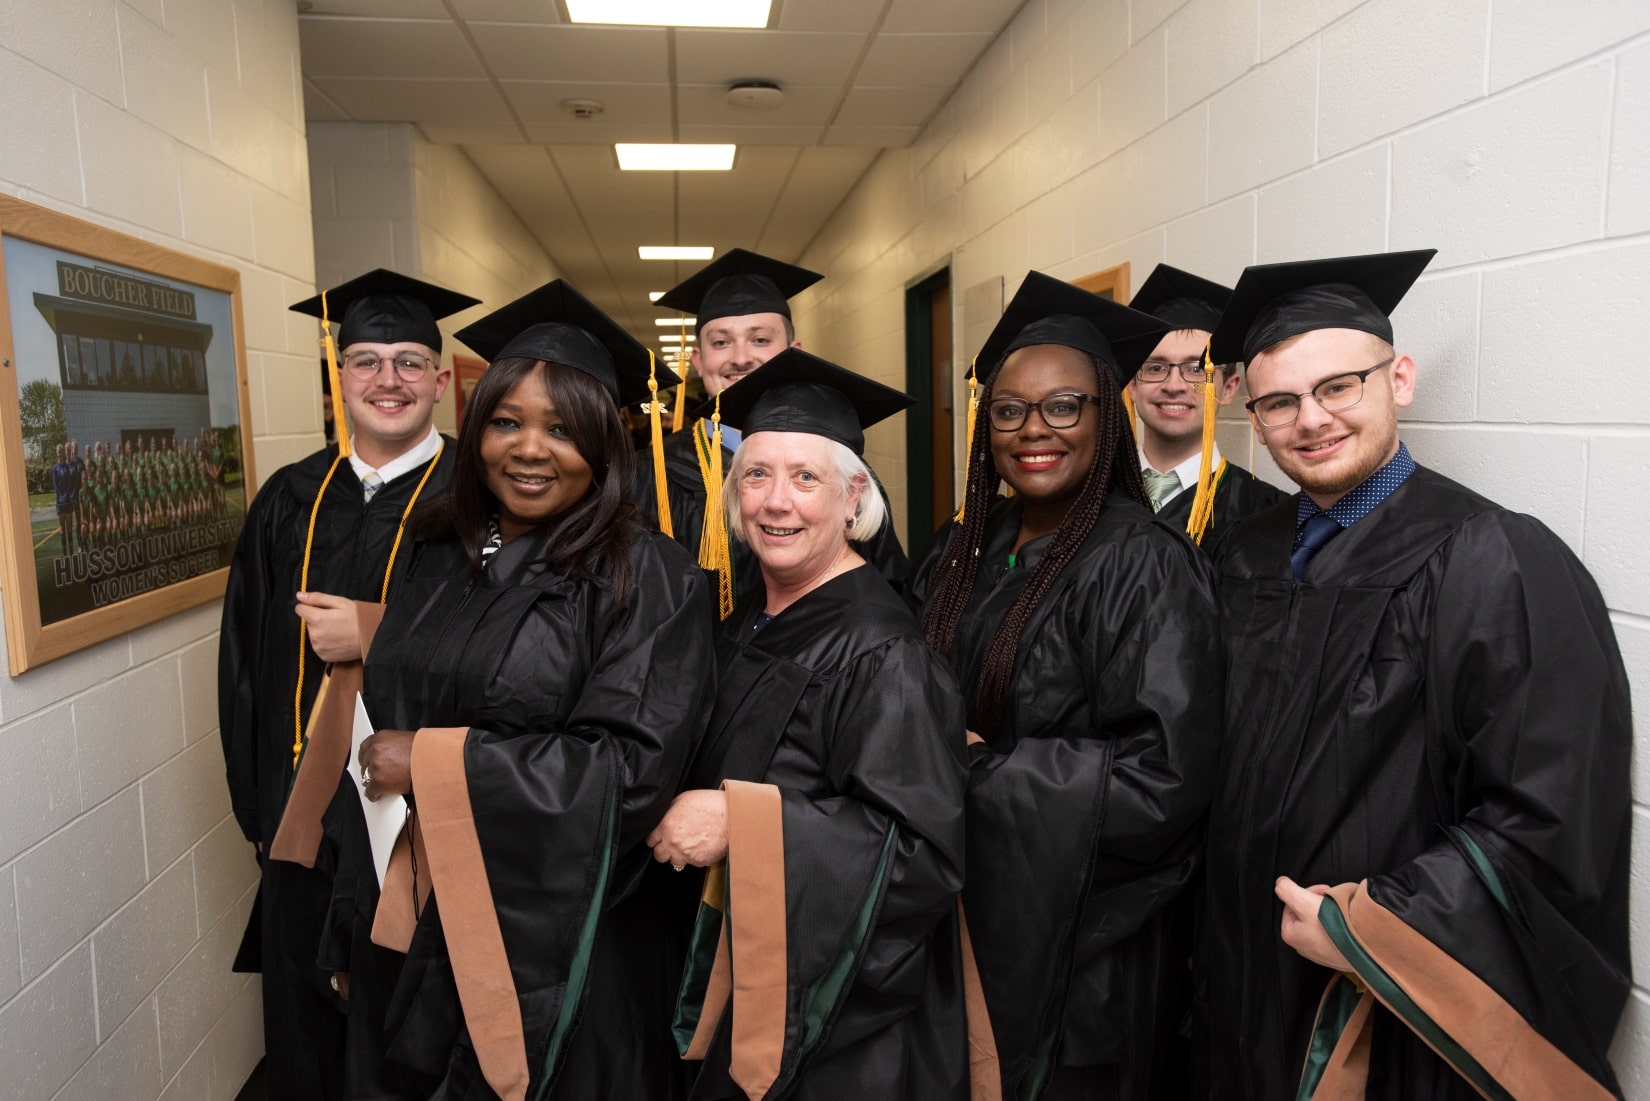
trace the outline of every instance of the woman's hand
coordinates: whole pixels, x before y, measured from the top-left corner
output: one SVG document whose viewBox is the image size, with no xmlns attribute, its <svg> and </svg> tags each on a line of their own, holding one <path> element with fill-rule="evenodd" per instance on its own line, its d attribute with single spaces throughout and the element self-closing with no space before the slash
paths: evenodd
<svg viewBox="0 0 1650 1101">
<path fill-rule="evenodd" d="M 359 660 L 363 656 L 354 602 L 346 598 L 322 593 L 301 592 L 296 594 L 296 614 L 306 623 L 310 645 L 322 660 L 330 663 Z"/>
<path fill-rule="evenodd" d="M 690 864 L 699 867 L 708 867 L 724 858 L 728 851 L 727 828 L 727 802 L 725 793 L 719 790 L 689 790 L 677 796 L 661 822 L 646 839 L 657 861 L 670 864 L 678 870 Z"/>
<path fill-rule="evenodd" d="M 411 793 L 411 777 L 410 760 L 415 733 L 411 731 L 385 729 L 379 731 L 363 741 L 358 756 L 364 779 L 364 791 L 370 802 L 387 795 L 406 795 Z"/>
</svg>

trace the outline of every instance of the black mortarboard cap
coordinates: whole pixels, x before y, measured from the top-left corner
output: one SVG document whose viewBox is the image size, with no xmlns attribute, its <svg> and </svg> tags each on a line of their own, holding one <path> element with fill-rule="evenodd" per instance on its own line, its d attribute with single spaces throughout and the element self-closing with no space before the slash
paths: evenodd
<svg viewBox="0 0 1650 1101">
<path fill-rule="evenodd" d="M 1149 314 L 1168 324 L 1171 331 L 1190 330 L 1212 331 L 1232 293 L 1230 288 L 1166 264 L 1158 264 L 1132 298 L 1130 307 Z"/>
<path fill-rule="evenodd" d="M 380 267 L 326 291 L 325 315 L 340 325 L 338 345 L 342 349 L 359 342 L 390 344 L 410 342 L 422 343 L 439 352 L 443 341 L 436 320 L 478 304 L 479 300 Z M 324 313 L 321 294 L 292 305 L 290 310 L 321 319 Z"/>
<path fill-rule="evenodd" d="M 1211 358 L 1218 363 L 1247 362 L 1255 355 L 1285 339 L 1318 329 L 1343 328 L 1371 333 L 1391 344 L 1394 337 L 1389 316 L 1436 254 L 1436 249 L 1426 249 L 1249 266 L 1242 274 L 1211 338 Z"/>
<path fill-rule="evenodd" d="M 720 393 L 720 420 L 747 436 L 760 431 L 798 432 L 822 436 L 845 445 L 857 455 L 864 455 L 864 429 L 916 404 L 908 395 L 799 349 L 788 348 Z M 709 417 L 718 407 L 714 397 L 693 413 L 697 417 Z"/>
<path fill-rule="evenodd" d="M 490 363 L 507 358 L 520 357 L 560 364 L 579 370 L 600 381 L 621 407 L 650 399 L 648 383 L 653 361 L 648 349 L 563 279 L 556 279 L 535 289 L 456 332 L 456 337 Z"/>
<path fill-rule="evenodd" d="M 708 321 L 721 317 L 768 313 L 791 317 L 788 299 L 821 280 L 823 276 L 818 273 L 746 250 L 735 247 L 669 291 L 657 301 L 659 306 L 696 316 L 696 330 L 701 330 Z"/>
<path fill-rule="evenodd" d="M 1159 319 L 1039 272 L 1030 271 L 1005 310 L 1003 315 L 982 347 L 976 361 L 988 374 L 1012 351 L 1037 344 L 1057 344 L 1088 353 L 1113 369 L 1120 386 L 1126 385 L 1169 328 Z"/>
</svg>

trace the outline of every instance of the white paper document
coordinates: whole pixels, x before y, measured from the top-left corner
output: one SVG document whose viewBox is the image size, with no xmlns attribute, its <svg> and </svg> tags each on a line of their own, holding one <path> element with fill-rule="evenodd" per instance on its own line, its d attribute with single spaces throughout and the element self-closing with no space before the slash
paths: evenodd
<svg viewBox="0 0 1650 1101">
<path fill-rule="evenodd" d="M 382 885 L 394 845 L 406 822 L 407 806 L 405 798 L 399 795 L 380 798 L 376 803 L 367 799 L 359 762 L 359 754 L 362 743 L 375 732 L 364 706 L 361 694 L 357 693 L 348 770 L 356 785 L 363 810 L 379 884 Z"/>
</svg>

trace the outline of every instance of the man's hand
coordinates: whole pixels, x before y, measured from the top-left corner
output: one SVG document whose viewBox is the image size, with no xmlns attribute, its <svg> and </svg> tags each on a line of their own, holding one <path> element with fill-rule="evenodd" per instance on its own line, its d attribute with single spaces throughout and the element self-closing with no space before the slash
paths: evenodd
<svg viewBox="0 0 1650 1101">
<path fill-rule="evenodd" d="M 1349 973 L 1354 970 L 1323 928 L 1319 919 L 1319 910 L 1331 887 L 1321 884 L 1304 889 L 1288 877 L 1279 877 L 1275 884 L 1275 893 L 1284 906 L 1281 927 L 1281 936 L 1285 944 L 1310 961 L 1335 970 Z"/>
<path fill-rule="evenodd" d="M 374 802 L 385 795 L 406 795 L 411 793 L 410 760 L 415 733 L 411 731 L 385 729 L 378 731 L 363 741 L 358 757 L 363 773 L 368 778 L 364 786 L 367 799 Z"/>
<path fill-rule="evenodd" d="M 309 641 L 316 654 L 325 662 L 335 662 L 359 660 L 363 657 L 354 602 L 346 598 L 322 593 L 298 592 L 295 612 L 307 625 Z"/>
<path fill-rule="evenodd" d="M 658 862 L 671 864 L 679 868 L 690 864 L 699 867 L 709 867 L 725 857 L 728 849 L 727 828 L 727 802 L 725 793 L 719 790 L 690 790 L 677 796 L 661 822 L 646 839 Z"/>
</svg>

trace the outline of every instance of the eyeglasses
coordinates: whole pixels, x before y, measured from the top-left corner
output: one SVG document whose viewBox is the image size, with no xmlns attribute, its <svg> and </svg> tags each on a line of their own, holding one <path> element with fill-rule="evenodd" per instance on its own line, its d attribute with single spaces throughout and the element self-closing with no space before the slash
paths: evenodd
<svg viewBox="0 0 1650 1101">
<path fill-rule="evenodd" d="M 1302 398 L 1310 396 L 1326 411 L 1335 412 L 1353 407 L 1361 401 L 1367 376 L 1391 364 L 1396 357 L 1390 357 L 1365 370 L 1336 375 L 1321 381 L 1309 391 L 1296 394 L 1284 393 L 1270 393 L 1247 402 L 1245 406 L 1264 427 L 1280 427 L 1293 423 L 1298 417 Z"/>
<path fill-rule="evenodd" d="M 1184 382 L 1191 385 L 1200 385 L 1207 381 L 1209 374 L 1205 369 L 1203 359 L 1195 359 L 1174 363 L 1163 360 L 1149 359 L 1142 364 L 1137 373 L 1137 377 L 1143 381 L 1155 383 L 1165 381 L 1171 370 L 1176 371 Z"/>
<path fill-rule="evenodd" d="M 1078 423 L 1085 403 L 1098 401 L 1097 396 L 1083 393 L 1056 393 L 1045 397 L 1041 401 L 1031 402 L 1018 398 L 1003 398 L 992 400 L 987 407 L 991 428 L 1001 431 L 1012 431 L 1021 427 L 1032 410 L 1036 410 L 1049 428 L 1058 429 L 1070 428 Z"/>
<path fill-rule="evenodd" d="M 418 382 L 434 365 L 433 361 L 418 353 L 400 353 L 393 358 L 395 374 L 404 382 Z M 359 352 L 345 357 L 344 364 L 354 377 L 364 380 L 372 379 L 377 376 L 384 361 L 381 356 L 368 352 Z"/>
</svg>

